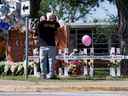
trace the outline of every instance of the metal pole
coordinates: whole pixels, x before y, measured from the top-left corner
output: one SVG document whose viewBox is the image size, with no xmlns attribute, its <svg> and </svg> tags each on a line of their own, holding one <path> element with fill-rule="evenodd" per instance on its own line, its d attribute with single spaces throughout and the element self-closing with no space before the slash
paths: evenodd
<svg viewBox="0 0 128 96">
<path fill-rule="evenodd" d="M 28 77 L 28 71 L 27 73 L 28 69 L 27 71 L 28 63 L 28 39 L 29 41 L 28 36 L 28 17 L 26 15 L 25 20 L 26 27 L 25 38 L 25 60 L 24 71 L 25 79 L 29 78 Z"/>
</svg>

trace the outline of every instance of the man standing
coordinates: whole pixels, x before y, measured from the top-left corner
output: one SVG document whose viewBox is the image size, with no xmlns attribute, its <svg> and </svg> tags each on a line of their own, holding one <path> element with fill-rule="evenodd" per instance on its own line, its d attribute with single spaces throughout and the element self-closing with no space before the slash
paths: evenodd
<svg viewBox="0 0 128 96">
<path fill-rule="evenodd" d="M 39 39 L 40 47 L 40 63 L 41 73 L 42 75 L 47 77 L 49 79 L 50 77 L 51 79 L 54 73 L 54 65 L 56 61 L 55 60 L 56 53 L 57 51 L 56 52 L 55 41 L 55 36 L 57 31 L 60 26 L 56 19 L 57 19 L 55 15 L 53 15 L 53 14 L 49 16 L 48 20 L 46 20 L 46 17 L 44 20 L 42 16 L 41 19 L 42 17 L 42 22 L 41 20 L 38 26 Z"/>
</svg>

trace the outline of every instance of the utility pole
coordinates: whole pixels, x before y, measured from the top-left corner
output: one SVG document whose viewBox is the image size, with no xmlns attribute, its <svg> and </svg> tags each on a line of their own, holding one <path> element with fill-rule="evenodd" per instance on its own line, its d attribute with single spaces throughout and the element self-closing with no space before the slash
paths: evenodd
<svg viewBox="0 0 128 96">
<path fill-rule="evenodd" d="M 26 31 L 25 34 L 25 62 L 24 71 L 25 79 L 29 78 L 28 77 L 28 69 L 27 71 L 28 67 L 28 62 L 29 64 L 28 55 L 28 48 L 29 50 L 28 46 L 29 42 L 29 40 L 28 36 L 29 38 L 28 33 L 28 17 L 26 15 L 25 20 Z"/>
<path fill-rule="evenodd" d="M 21 16 L 25 17 L 25 28 L 26 26 L 25 35 L 25 54 L 24 67 L 24 71 L 25 79 L 29 78 L 28 77 L 28 64 L 29 62 L 28 57 L 29 45 L 28 47 L 29 43 L 29 38 L 28 34 L 29 36 L 28 29 L 28 18 L 30 14 L 30 1 L 28 0 L 26 1 L 22 1 L 21 4 Z"/>
</svg>

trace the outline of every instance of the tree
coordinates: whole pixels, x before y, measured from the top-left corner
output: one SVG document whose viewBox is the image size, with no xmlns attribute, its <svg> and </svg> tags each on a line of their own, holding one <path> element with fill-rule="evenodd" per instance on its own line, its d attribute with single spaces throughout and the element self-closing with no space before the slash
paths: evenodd
<svg viewBox="0 0 128 96">
<path fill-rule="evenodd" d="M 107 1 L 114 2 L 116 4 L 118 12 L 118 28 L 117 26 L 118 30 L 117 28 L 117 34 L 120 34 L 121 43 L 121 47 L 123 48 L 127 48 L 128 50 L 128 38 L 127 40 L 128 36 L 128 0 L 109 0 Z M 105 0 L 101 0 L 103 1 Z"/>
<path fill-rule="evenodd" d="M 60 19 L 64 20 L 66 22 L 74 22 L 85 16 L 91 9 L 92 8 L 94 7 L 97 1 L 98 0 L 41 0 L 40 11 L 41 14 L 46 14 L 46 11 L 44 10 L 49 10 L 49 9 L 58 15 Z"/>
<path fill-rule="evenodd" d="M 32 18 L 36 18 L 39 17 L 39 11 L 38 10 L 40 9 L 40 5 L 39 5 L 41 1 L 42 0 L 30 0 L 30 13 Z"/>
<path fill-rule="evenodd" d="M 48 1 L 50 0 L 41 0 L 40 4 L 40 8 L 39 13 L 41 15 L 45 15 L 49 10 L 49 5 Z"/>
<path fill-rule="evenodd" d="M 106 0 L 41 0 L 40 7 L 40 11 L 39 9 L 40 15 L 42 14 L 46 14 L 46 12 L 50 9 L 59 16 L 59 18 L 66 21 L 67 22 L 72 21 L 70 22 L 74 22 L 85 16 L 93 7 L 97 5 L 98 7 L 99 5 L 99 3 L 104 1 Z M 120 37 L 121 37 L 123 42 L 122 44 L 126 47 L 128 47 L 128 38 L 127 40 L 128 34 L 128 0 L 109 0 L 107 1 L 114 2 L 116 4 L 118 12 L 118 28 L 117 33 L 118 31 L 117 35 L 118 34 L 120 33 Z M 39 1 L 37 0 L 32 0 L 35 1 Z"/>
<path fill-rule="evenodd" d="M 116 4 L 118 12 L 118 19 L 119 17 L 118 26 L 118 32 L 122 34 L 121 35 L 123 40 L 123 45 L 122 46 L 126 48 L 128 48 L 128 38 L 127 40 L 128 36 L 128 0 L 115 0 L 116 2 Z"/>
</svg>

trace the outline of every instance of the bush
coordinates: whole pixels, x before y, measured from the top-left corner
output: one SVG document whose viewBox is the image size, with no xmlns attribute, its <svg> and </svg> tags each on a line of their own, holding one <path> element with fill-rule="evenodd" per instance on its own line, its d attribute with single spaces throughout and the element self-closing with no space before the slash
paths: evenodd
<svg viewBox="0 0 128 96">
<path fill-rule="evenodd" d="M 11 69 L 10 71 L 11 67 L 10 65 L 6 63 L 4 66 L 3 76 L 4 75 L 10 75 L 11 73 Z"/>
<path fill-rule="evenodd" d="M 22 62 L 11 64 L 9 64 L 5 61 L 1 62 L 0 63 L 0 75 L 15 75 L 15 76 L 19 75 L 23 75 L 24 73 L 24 63 Z M 34 73 L 34 63 L 29 63 L 28 68 L 28 74 L 31 75 Z"/>
<path fill-rule="evenodd" d="M 0 75 L 3 74 L 4 70 L 4 69 L 6 62 L 2 61 L 1 63 L 0 61 Z"/>
<path fill-rule="evenodd" d="M 23 75 L 24 73 L 24 68 L 23 64 L 19 64 L 18 66 L 17 64 L 17 69 L 14 75 Z"/>
</svg>

